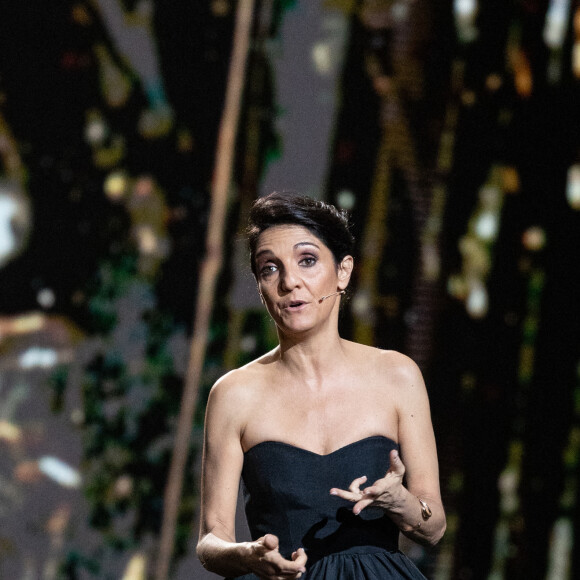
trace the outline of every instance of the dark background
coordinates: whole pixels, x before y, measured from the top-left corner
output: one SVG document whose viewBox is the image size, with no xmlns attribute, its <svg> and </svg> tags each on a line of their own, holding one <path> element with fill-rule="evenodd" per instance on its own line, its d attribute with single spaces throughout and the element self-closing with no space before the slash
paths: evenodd
<svg viewBox="0 0 580 580">
<path fill-rule="evenodd" d="M 229 368 L 257 356 L 273 344 L 273 332 L 243 275 L 236 235 L 243 226 L 248 202 L 272 188 L 300 188 L 350 210 L 358 248 L 353 293 L 341 320 L 342 336 L 410 354 L 420 365 L 427 381 L 438 445 L 448 530 L 439 548 L 429 553 L 410 545 L 406 549 L 429 578 L 574 578 L 580 574 L 578 478 L 580 474 L 579 301 L 580 259 L 579 141 L 580 15 L 578 5 L 538 0 L 321 2 L 257 1 L 226 231 L 226 263 L 219 280 L 180 518 L 176 571 L 191 565 L 198 485 L 195 469 L 205 396 L 214 380 Z M 0 274 L 0 480 L 0 578 L 119 577 L 131 562 L 151 561 L 159 531 L 164 487 L 193 323 L 199 264 L 203 256 L 217 136 L 223 106 L 237 2 L 229 1 L 0 1 L 0 201 L 10 200 L 18 208 L 12 223 L 16 250 L 3 250 Z M 77 473 L 78 481 L 46 467 L 46 457 L 56 457 Z M 123 16 L 124 30 L 107 17 L 106 6 Z"/>
</svg>

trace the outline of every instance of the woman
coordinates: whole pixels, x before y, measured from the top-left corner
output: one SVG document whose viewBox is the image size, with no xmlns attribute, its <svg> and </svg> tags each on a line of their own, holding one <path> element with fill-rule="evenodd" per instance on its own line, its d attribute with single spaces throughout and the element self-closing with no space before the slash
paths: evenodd
<svg viewBox="0 0 580 580">
<path fill-rule="evenodd" d="M 419 370 L 411 360 L 398 352 L 380 350 L 341 339 L 338 332 L 339 307 L 353 271 L 352 238 L 345 215 L 330 205 L 304 197 L 276 193 L 257 200 L 251 210 L 249 234 L 251 265 L 262 301 L 277 326 L 279 346 L 251 363 L 224 376 L 212 387 L 206 413 L 201 500 L 201 526 L 197 554 L 207 569 L 225 576 L 272 580 L 302 578 L 327 580 L 405 578 L 424 578 L 414 565 L 397 549 L 399 531 L 420 544 L 435 545 L 445 531 L 445 517 L 439 490 L 437 455 L 426 390 Z M 239 479 L 243 480 L 247 518 L 254 541 L 236 543 L 234 525 Z"/>
</svg>

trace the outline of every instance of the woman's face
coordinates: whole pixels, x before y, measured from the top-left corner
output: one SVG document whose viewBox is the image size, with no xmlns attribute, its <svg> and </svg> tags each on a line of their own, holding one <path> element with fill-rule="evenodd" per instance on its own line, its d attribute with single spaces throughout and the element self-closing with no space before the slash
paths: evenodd
<svg viewBox="0 0 580 580">
<path fill-rule="evenodd" d="M 259 236 L 255 253 L 255 268 L 259 291 L 267 309 L 281 331 L 293 334 L 308 331 L 327 318 L 340 296 L 332 296 L 320 303 L 320 298 L 347 288 L 352 268 L 352 257 L 348 256 L 337 266 L 331 251 L 323 242 L 306 228 L 295 225 L 281 225 L 268 228 Z"/>
</svg>

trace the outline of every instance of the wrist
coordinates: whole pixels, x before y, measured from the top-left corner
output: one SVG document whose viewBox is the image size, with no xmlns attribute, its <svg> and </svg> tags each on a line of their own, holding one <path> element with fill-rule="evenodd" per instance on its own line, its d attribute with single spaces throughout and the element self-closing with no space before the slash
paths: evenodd
<svg viewBox="0 0 580 580">
<path fill-rule="evenodd" d="M 246 572 L 253 572 L 252 562 L 255 554 L 254 543 L 252 542 L 242 542 L 238 544 L 238 556 L 240 565 L 244 568 Z"/>
<path fill-rule="evenodd" d="M 238 542 L 221 539 L 213 534 L 207 534 L 199 543 L 197 547 L 197 555 L 204 568 L 211 572 L 223 576 L 239 576 L 252 571 L 250 568 L 251 556 L 252 551 L 250 542 Z"/>
<path fill-rule="evenodd" d="M 399 509 L 393 510 L 393 515 L 395 515 L 395 522 L 403 533 L 418 531 L 432 516 L 432 510 L 426 501 L 414 495 L 406 489 L 407 493 Z"/>
<path fill-rule="evenodd" d="M 401 485 L 397 491 L 397 492 L 392 494 L 390 504 L 388 507 L 388 511 L 400 517 L 404 516 L 409 510 L 409 502 L 413 500 L 414 496 L 403 486 Z"/>
</svg>

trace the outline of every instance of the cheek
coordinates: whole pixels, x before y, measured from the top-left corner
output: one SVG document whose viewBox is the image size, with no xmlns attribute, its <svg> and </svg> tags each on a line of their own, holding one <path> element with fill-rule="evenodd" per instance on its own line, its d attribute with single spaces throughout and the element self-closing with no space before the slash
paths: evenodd
<svg viewBox="0 0 580 580">
<path fill-rule="evenodd" d="M 273 304 L 273 300 L 271 296 L 271 290 L 270 290 L 262 285 L 258 285 L 258 290 L 261 302 L 266 308 L 269 312 L 271 309 Z"/>
</svg>

